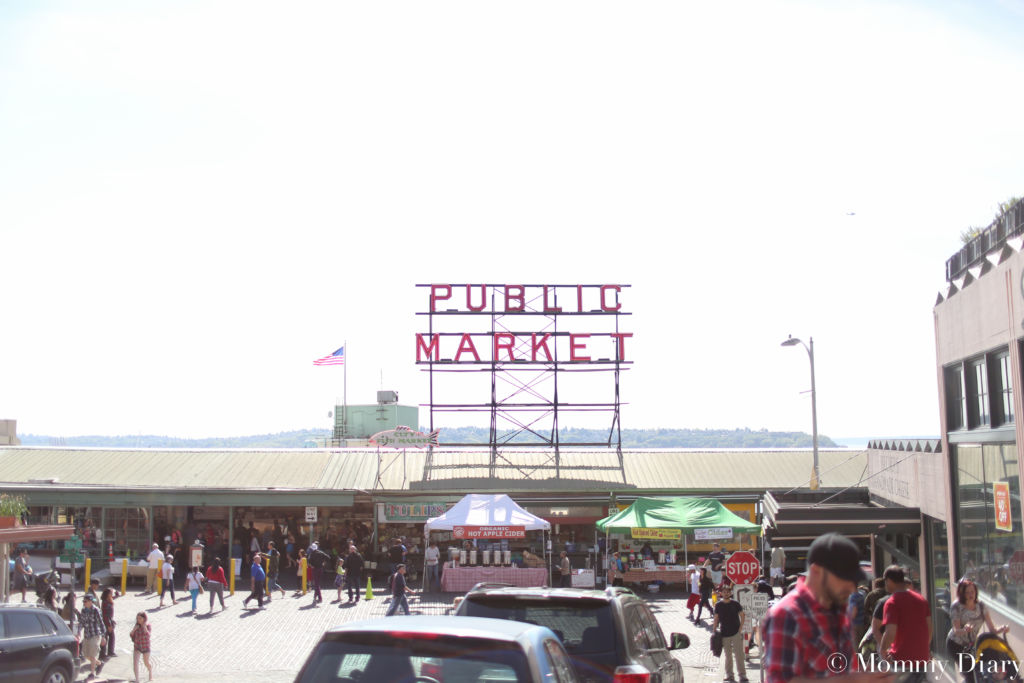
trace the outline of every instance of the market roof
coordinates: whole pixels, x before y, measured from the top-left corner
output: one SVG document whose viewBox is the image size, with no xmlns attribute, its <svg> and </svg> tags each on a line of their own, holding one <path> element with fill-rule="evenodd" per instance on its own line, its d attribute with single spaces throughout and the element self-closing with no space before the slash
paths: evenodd
<svg viewBox="0 0 1024 683">
<path fill-rule="evenodd" d="M 375 491 L 382 493 L 449 492 L 618 491 L 692 493 L 719 491 L 760 493 L 767 489 L 807 488 L 812 466 L 811 450 L 635 450 L 622 452 L 626 482 L 608 470 L 562 469 L 556 479 L 551 451 L 532 449 L 508 453 L 518 468 L 499 469 L 489 476 L 487 451 L 434 450 L 434 465 L 451 465 L 449 469 L 433 469 L 430 480 L 424 480 L 425 451 L 382 451 L 379 467 L 376 449 L 213 450 L 48 448 L 42 447 L 0 447 L 0 488 L 44 487 L 48 489 L 85 486 L 100 489 L 216 491 L 231 490 L 321 493 Z M 833 489 L 859 485 L 868 459 L 865 450 L 822 450 L 819 457 L 822 479 Z M 561 450 L 560 463 L 570 467 L 596 464 L 618 466 L 615 450 Z"/>
</svg>

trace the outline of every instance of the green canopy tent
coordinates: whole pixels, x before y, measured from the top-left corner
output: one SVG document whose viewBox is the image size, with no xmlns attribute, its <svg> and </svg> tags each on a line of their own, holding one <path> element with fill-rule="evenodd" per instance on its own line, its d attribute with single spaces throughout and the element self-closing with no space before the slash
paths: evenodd
<svg viewBox="0 0 1024 683">
<path fill-rule="evenodd" d="M 685 534 L 701 529 L 730 529 L 735 533 L 761 535 L 762 527 L 758 524 L 747 521 L 729 510 L 717 500 L 704 498 L 683 497 L 661 498 L 641 498 L 636 499 L 628 508 L 598 521 L 595 526 L 607 534 L 614 532 L 630 532 L 632 528 L 679 529 L 683 535 L 685 560 L 688 564 Z M 606 542 L 606 556 L 610 544 Z"/>
</svg>

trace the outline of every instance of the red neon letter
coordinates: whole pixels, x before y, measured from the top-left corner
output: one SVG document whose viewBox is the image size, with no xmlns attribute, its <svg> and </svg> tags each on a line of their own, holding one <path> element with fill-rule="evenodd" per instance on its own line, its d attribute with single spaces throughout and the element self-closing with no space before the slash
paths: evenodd
<svg viewBox="0 0 1024 683">
<path fill-rule="evenodd" d="M 583 285 L 577 285 L 577 312 L 583 312 Z"/>
<path fill-rule="evenodd" d="M 616 338 L 617 342 L 618 356 L 618 361 L 626 361 L 624 344 L 625 339 L 633 336 L 633 333 L 613 333 L 609 336 Z"/>
<path fill-rule="evenodd" d="M 515 335 L 507 333 L 498 333 L 494 335 L 493 346 L 493 359 L 496 361 L 500 360 L 500 350 L 507 350 L 509 361 L 514 361 L 513 350 L 513 346 L 515 342 Z"/>
<path fill-rule="evenodd" d="M 537 334 L 532 334 L 531 337 L 532 357 L 532 361 L 537 361 L 537 353 L 540 348 L 543 348 L 547 361 L 552 363 L 553 359 L 550 350 L 547 344 L 548 340 L 551 338 L 551 334 L 544 334 L 538 344 Z"/>
<path fill-rule="evenodd" d="M 451 289 L 450 285 L 431 285 L 430 306 L 431 312 L 436 312 L 436 301 L 450 299 L 451 295 Z M 439 296 L 437 292 L 443 289 L 444 293 L 444 296 Z"/>
<path fill-rule="evenodd" d="M 459 362 L 461 355 L 465 350 L 471 353 L 476 361 L 480 361 L 480 358 L 472 340 L 470 334 L 463 334 L 455 357 L 455 362 Z"/>
<path fill-rule="evenodd" d="M 520 312 L 525 310 L 525 287 L 518 285 L 505 285 L 505 312 Z M 516 302 L 516 306 L 512 307 L 509 303 Z M 516 290 L 517 294 L 511 294 L 512 290 Z"/>
<path fill-rule="evenodd" d="M 467 308 L 471 311 L 482 311 L 486 305 L 486 285 L 479 285 L 481 289 L 481 301 L 479 306 L 473 306 L 471 302 L 471 291 L 472 285 L 466 284 L 466 302 Z"/>
<path fill-rule="evenodd" d="M 617 285 L 602 285 L 600 289 L 601 293 L 601 307 L 603 311 L 617 311 L 621 309 L 621 303 L 618 301 L 614 307 L 609 306 L 606 302 L 605 296 L 607 291 L 612 290 L 616 292 L 617 294 L 621 292 L 621 287 Z M 616 296 L 616 301 L 619 299 Z"/>
<path fill-rule="evenodd" d="M 581 361 L 588 362 L 592 359 L 588 356 L 577 356 L 576 354 L 577 350 L 582 351 L 586 351 L 586 343 L 577 343 L 577 339 L 585 339 L 590 337 L 590 334 L 570 334 L 570 361 Z"/>
<path fill-rule="evenodd" d="M 563 308 L 555 306 L 549 306 L 548 301 L 548 292 L 549 288 L 546 284 L 543 288 L 543 296 L 544 306 L 543 310 L 545 313 L 550 312 L 561 312 Z"/>
<path fill-rule="evenodd" d="M 433 354 L 433 361 L 439 361 L 439 344 L 440 334 L 433 334 L 429 345 L 424 342 L 424 334 L 416 334 L 417 342 L 417 347 L 416 354 L 418 363 L 421 359 L 421 352 L 426 354 L 429 360 Z"/>
</svg>

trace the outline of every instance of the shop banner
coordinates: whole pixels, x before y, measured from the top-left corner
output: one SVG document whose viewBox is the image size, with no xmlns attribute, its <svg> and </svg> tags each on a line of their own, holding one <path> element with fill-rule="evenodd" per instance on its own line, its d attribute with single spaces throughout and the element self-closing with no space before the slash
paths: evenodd
<svg viewBox="0 0 1024 683">
<path fill-rule="evenodd" d="M 1013 531 L 1009 482 L 993 482 L 994 497 L 995 519 L 995 526 L 997 530 L 1009 532 Z"/>
<path fill-rule="evenodd" d="M 707 528 L 705 529 L 695 529 L 694 534 L 695 540 L 732 539 L 734 534 L 732 528 Z"/>
<path fill-rule="evenodd" d="M 383 523 L 394 522 L 424 522 L 428 519 L 443 515 L 449 506 L 445 502 L 410 502 L 406 503 L 378 503 L 378 521 Z"/>
<path fill-rule="evenodd" d="M 524 539 L 526 530 L 524 526 L 454 526 L 451 536 L 455 539 Z"/>
<path fill-rule="evenodd" d="M 675 529 L 640 528 L 631 528 L 631 536 L 635 539 L 658 540 L 676 540 L 681 538 L 681 530 Z"/>
</svg>

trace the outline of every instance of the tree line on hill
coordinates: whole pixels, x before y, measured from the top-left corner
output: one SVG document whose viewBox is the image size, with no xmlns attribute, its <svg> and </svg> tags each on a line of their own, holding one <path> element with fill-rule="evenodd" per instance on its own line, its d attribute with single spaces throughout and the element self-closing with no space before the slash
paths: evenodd
<svg viewBox="0 0 1024 683">
<path fill-rule="evenodd" d="M 56 437 L 30 434 L 19 435 L 22 445 L 115 448 L 165 448 L 202 449 L 235 448 L 245 449 L 313 447 L 332 435 L 330 429 L 306 429 L 259 435 L 189 439 L 164 436 L 145 435 Z M 746 449 L 769 448 L 812 448 L 812 435 L 801 432 L 776 432 L 765 430 L 735 429 L 659 429 L 623 429 L 621 433 L 623 448 L 729 448 Z M 475 443 L 489 443 L 489 429 L 480 427 L 441 428 L 440 444 Z M 575 443 L 610 443 L 609 430 L 564 428 L 560 432 L 560 444 L 571 447 Z M 521 434 L 511 438 L 513 432 L 503 432 L 498 441 L 511 444 L 540 443 L 540 438 L 531 434 Z M 819 435 L 819 447 L 836 448 L 837 444 L 826 436 Z"/>
</svg>

